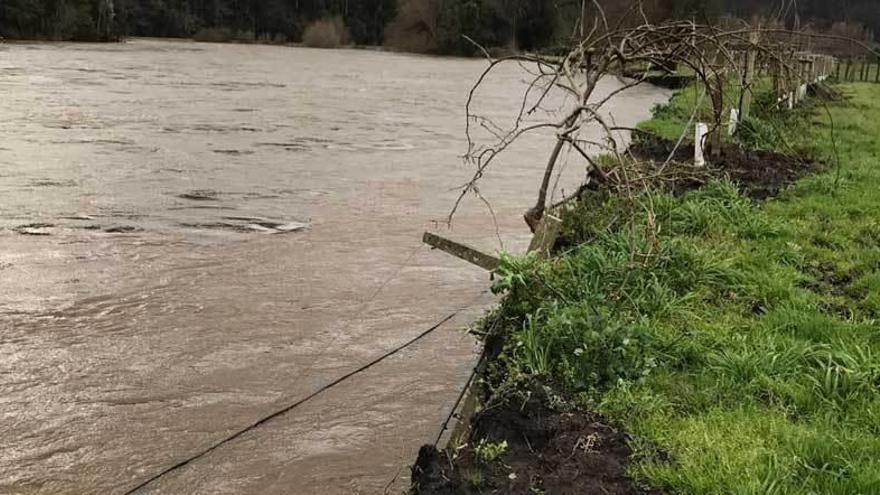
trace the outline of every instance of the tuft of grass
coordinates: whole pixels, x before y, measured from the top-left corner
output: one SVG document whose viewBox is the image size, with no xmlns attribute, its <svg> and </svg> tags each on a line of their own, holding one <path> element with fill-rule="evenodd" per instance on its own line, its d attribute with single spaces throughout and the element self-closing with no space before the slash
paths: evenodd
<svg viewBox="0 0 880 495">
<path fill-rule="evenodd" d="M 537 380 L 572 407 L 596 410 L 633 435 L 634 462 L 630 472 L 643 482 L 671 493 L 704 494 L 880 494 L 880 266 L 880 193 L 880 101 L 880 85 L 851 84 L 842 86 L 849 100 L 804 108 L 797 132 L 788 132 L 784 139 L 793 149 L 809 149 L 839 167 L 802 180 L 778 198 L 758 206 L 739 193 L 734 185 L 721 180 L 678 197 L 652 190 L 630 198 L 594 195 L 564 214 L 564 236 L 572 248 L 553 259 L 503 257 L 494 288 L 505 295 L 495 321 L 505 344 L 487 379 L 497 391 L 525 390 Z M 642 127 L 667 132 L 686 123 L 687 91 Z M 779 152 L 781 140 L 760 141 Z"/>
</svg>

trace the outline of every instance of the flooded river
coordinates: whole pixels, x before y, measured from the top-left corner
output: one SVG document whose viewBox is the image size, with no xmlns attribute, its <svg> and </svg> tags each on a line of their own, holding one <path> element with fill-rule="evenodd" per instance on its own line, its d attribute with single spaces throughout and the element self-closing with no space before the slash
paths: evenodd
<svg viewBox="0 0 880 495">
<path fill-rule="evenodd" d="M 451 316 L 424 340 L 145 487 L 144 493 L 375 493 L 407 486 L 409 464 L 420 444 L 434 440 L 474 362 L 475 343 L 462 330 L 491 304 L 487 273 L 420 244 L 421 232 L 431 229 L 489 250 L 521 251 L 530 238 L 520 215 L 534 196 L 552 142 L 540 136 L 520 142 L 481 187 L 498 221 L 476 198 L 468 198 L 450 230 L 438 227 L 472 170 L 462 165 L 465 96 L 485 62 L 355 51 L 137 40 L 117 45 L 0 44 L 0 438 L 0 493 L 122 493 L 273 411 L 287 406 Z M 480 99 L 485 114 L 503 116 L 518 105 L 524 77 L 512 69 L 490 80 Z M 667 94 L 646 86 L 617 99 L 611 108 L 618 125 L 633 125 Z M 560 183 L 571 190 L 584 170 L 574 159 Z M 618 87 L 618 81 L 605 81 L 603 92 Z"/>
</svg>

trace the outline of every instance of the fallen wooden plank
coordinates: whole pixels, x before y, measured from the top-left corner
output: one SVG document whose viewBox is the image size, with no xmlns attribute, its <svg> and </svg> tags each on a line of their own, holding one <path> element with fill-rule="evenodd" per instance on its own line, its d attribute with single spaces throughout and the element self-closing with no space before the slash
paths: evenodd
<svg viewBox="0 0 880 495">
<path fill-rule="evenodd" d="M 423 242 L 433 248 L 438 249 L 491 272 L 498 267 L 499 262 L 498 258 L 481 252 L 471 247 L 439 236 L 429 232 L 425 232 L 423 236 Z"/>
</svg>

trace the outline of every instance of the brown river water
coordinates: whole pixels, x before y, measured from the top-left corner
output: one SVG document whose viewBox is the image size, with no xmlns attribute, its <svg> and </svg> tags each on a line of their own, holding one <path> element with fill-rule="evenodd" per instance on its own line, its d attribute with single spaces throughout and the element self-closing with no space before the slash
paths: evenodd
<svg viewBox="0 0 880 495">
<path fill-rule="evenodd" d="M 420 244 L 421 232 L 430 229 L 489 251 L 522 251 L 531 237 L 520 216 L 533 200 L 552 141 L 546 134 L 521 141 L 487 176 L 481 188 L 497 220 L 477 198 L 468 198 L 450 230 L 440 224 L 472 170 L 462 164 L 465 97 L 486 62 L 359 51 L 136 40 L 123 44 L 0 44 L 0 493 L 122 493 L 262 417 L 304 397 L 451 316 L 429 337 L 144 487 L 143 493 L 380 493 L 405 489 L 408 469 L 420 444 L 433 441 L 475 362 L 476 343 L 463 330 L 493 303 L 486 272 Z M 511 67 L 489 80 L 479 99 L 484 114 L 510 118 L 518 107 L 525 74 Z M 669 94 L 643 86 L 614 100 L 610 108 L 618 125 L 633 125 Z M 558 184 L 570 191 L 584 172 L 573 156 Z M 608 79 L 601 91 L 611 91 L 621 83 Z"/>
</svg>

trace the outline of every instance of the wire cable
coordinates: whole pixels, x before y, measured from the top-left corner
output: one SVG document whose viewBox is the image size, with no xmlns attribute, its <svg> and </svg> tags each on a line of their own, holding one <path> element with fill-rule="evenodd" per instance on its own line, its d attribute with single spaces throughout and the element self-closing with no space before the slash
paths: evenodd
<svg viewBox="0 0 880 495">
<path fill-rule="evenodd" d="M 415 337 L 387 352 L 381 356 L 323 386 L 319 389 L 305 397 L 294 402 L 263 417 L 195 454 L 170 466 L 125 492 L 125 495 L 132 495 L 168 474 L 186 466 L 250 431 L 296 408 L 335 386 L 360 373 L 376 365 L 412 345 L 432 333 L 460 313 L 464 309 L 458 309 Z"/>
</svg>

